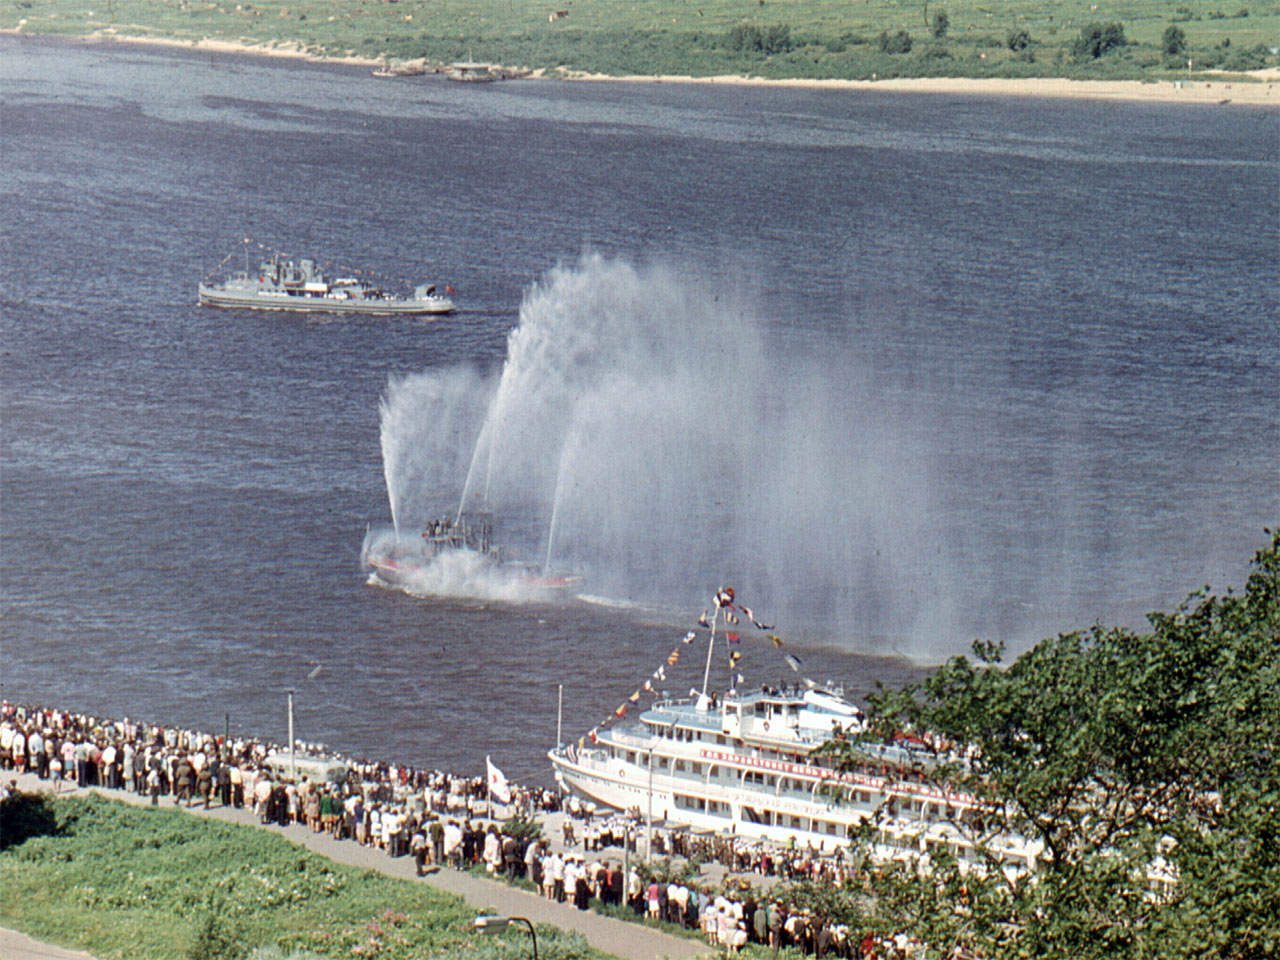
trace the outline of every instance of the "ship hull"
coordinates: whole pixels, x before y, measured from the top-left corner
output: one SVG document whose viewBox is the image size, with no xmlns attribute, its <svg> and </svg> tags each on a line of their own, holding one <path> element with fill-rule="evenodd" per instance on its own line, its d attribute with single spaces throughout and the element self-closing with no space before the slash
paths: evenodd
<svg viewBox="0 0 1280 960">
<path fill-rule="evenodd" d="M 864 818 L 872 816 L 872 809 L 849 805 L 833 805 L 811 800 L 785 800 L 762 796 L 750 790 L 698 787 L 685 783 L 673 785 L 665 775 L 649 775 L 648 769 L 631 764 L 575 762 L 562 751 L 549 754 L 559 782 L 570 792 L 620 810 L 638 811 L 642 817 L 652 817 L 653 822 L 686 828 L 696 832 L 708 832 L 801 847 L 811 847 L 823 853 L 834 853 L 836 849 L 848 846 L 850 831 Z M 776 823 L 757 822 L 749 812 L 767 804 L 775 810 L 785 809 Z M 714 806 L 715 813 L 706 812 Z"/>
</svg>

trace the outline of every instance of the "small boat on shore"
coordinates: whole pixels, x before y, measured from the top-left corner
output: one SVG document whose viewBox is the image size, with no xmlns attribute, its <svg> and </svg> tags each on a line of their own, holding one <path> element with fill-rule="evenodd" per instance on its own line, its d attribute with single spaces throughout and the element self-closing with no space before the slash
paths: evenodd
<svg viewBox="0 0 1280 960">
<path fill-rule="evenodd" d="M 245 239 L 245 270 L 229 277 L 215 279 L 216 270 L 197 286 L 200 305 L 224 308 L 320 313 L 391 315 L 442 315 L 452 313 L 456 307 L 449 295 L 439 293 L 435 285 L 420 285 L 408 296 L 388 293 L 371 283 L 354 276 L 327 277 L 315 260 L 293 258 L 275 252 L 264 258 L 255 272 L 249 269 L 249 241 Z"/>
<path fill-rule="evenodd" d="M 423 61 L 404 61 L 392 59 L 381 64 L 371 71 L 372 76 L 380 78 L 390 78 L 418 76 L 428 73 L 428 69 Z"/>
<path fill-rule="evenodd" d="M 531 76 L 532 70 L 501 66 L 497 64 L 469 62 L 456 62 L 444 70 L 446 80 L 468 83 L 485 83 L 502 80 L 522 79 Z"/>
<path fill-rule="evenodd" d="M 474 83 L 483 83 L 492 82 L 500 78 L 498 74 L 493 71 L 488 64 L 484 64 L 469 62 L 459 62 L 451 65 L 446 72 L 446 79 L 457 82 Z"/>
</svg>

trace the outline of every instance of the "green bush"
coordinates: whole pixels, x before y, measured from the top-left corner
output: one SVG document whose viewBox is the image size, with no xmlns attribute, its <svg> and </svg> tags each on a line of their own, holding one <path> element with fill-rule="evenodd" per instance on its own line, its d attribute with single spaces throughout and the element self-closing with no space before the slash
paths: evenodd
<svg viewBox="0 0 1280 960">
<path fill-rule="evenodd" d="M 743 23 L 731 28 L 725 38 L 725 47 L 736 52 L 759 53 L 767 55 L 789 52 L 793 46 L 789 25 L 775 25 L 762 29 L 756 25 Z"/>
<path fill-rule="evenodd" d="M 1184 31 L 1172 23 L 1164 32 L 1161 39 L 1161 49 L 1167 55 L 1176 56 L 1182 53 L 1186 47 L 1186 39 Z"/>
<path fill-rule="evenodd" d="M 1246 72 L 1261 69 L 1267 65 L 1268 50 L 1264 45 L 1260 45 L 1250 50 L 1236 49 L 1222 63 L 1222 69 L 1234 72 Z"/>
<path fill-rule="evenodd" d="M 210 910 L 204 916 L 197 929 L 196 934 L 186 955 L 187 960 L 243 960 L 249 949 L 235 923 L 219 916 L 216 911 Z"/>
<path fill-rule="evenodd" d="M 882 32 L 877 40 L 879 48 L 882 52 L 894 55 L 910 53 L 912 46 L 912 37 L 904 30 L 900 30 L 891 35 L 887 32 Z"/>
<path fill-rule="evenodd" d="M 932 35 L 937 39 L 941 39 L 945 37 L 949 28 L 949 17 L 944 9 L 939 9 L 934 15 L 931 27 Z"/>
<path fill-rule="evenodd" d="M 23 843 L 31 838 L 55 834 L 59 829 L 51 801 L 47 795 L 15 792 L 0 802 L 0 851 Z"/>
<path fill-rule="evenodd" d="M 1006 45 L 1010 51 L 1016 52 L 1021 51 L 1030 46 L 1031 40 L 1029 32 L 1024 29 L 1011 30 L 1006 41 Z"/>
<path fill-rule="evenodd" d="M 527 840 L 531 842 L 537 840 L 542 834 L 542 826 L 537 820 L 518 814 L 503 822 L 501 832 L 518 840 Z"/>
</svg>

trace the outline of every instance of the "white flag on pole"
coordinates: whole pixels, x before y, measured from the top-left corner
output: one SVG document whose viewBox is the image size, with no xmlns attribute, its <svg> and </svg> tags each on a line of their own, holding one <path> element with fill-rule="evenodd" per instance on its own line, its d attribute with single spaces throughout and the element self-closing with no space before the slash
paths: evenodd
<svg viewBox="0 0 1280 960">
<path fill-rule="evenodd" d="M 492 762 L 488 756 L 486 757 L 488 788 L 490 793 L 495 799 L 504 804 L 509 804 L 511 800 L 510 787 L 504 775 Z"/>
</svg>

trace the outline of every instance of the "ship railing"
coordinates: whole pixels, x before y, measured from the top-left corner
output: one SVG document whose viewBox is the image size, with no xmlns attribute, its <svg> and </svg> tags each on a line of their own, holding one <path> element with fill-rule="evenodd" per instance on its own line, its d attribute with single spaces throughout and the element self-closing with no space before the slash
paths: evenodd
<svg viewBox="0 0 1280 960">
<path fill-rule="evenodd" d="M 615 730 L 611 734 L 611 739 L 615 744 L 620 745 L 639 747 L 646 748 L 652 745 L 655 739 L 654 737 Z"/>
<path fill-rule="evenodd" d="M 602 769 L 608 766 L 610 758 L 608 752 L 598 748 L 588 747 L 577 751 L 575 764 L 584 768 L 597 768 Z"/>
<path fill-rule="evenodd" d="M 693 706 L 697 705 L 697 699 L 686 697 L 684 698 L 664 699 L 656 700 L 649 709 L 652 711 L 661 711 L 676 707 Z"/>
</svg>

